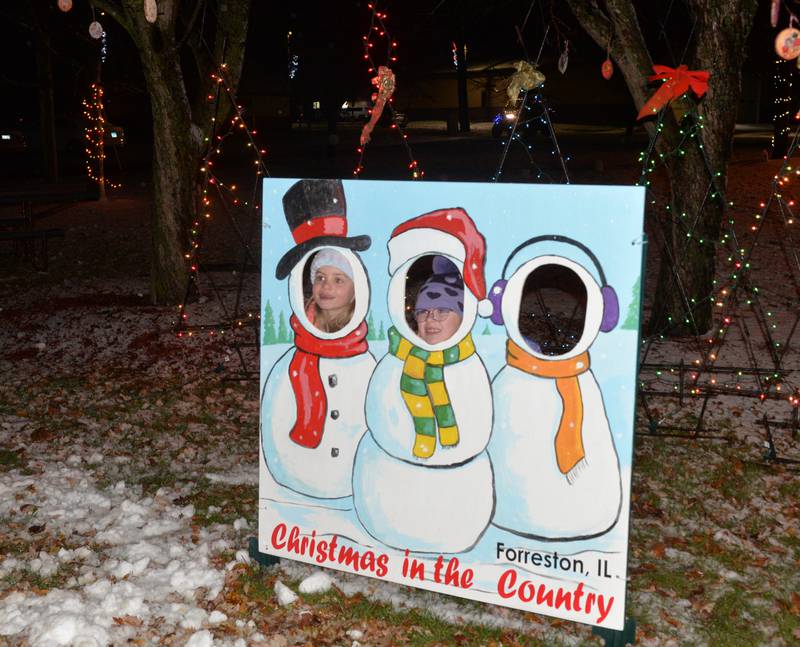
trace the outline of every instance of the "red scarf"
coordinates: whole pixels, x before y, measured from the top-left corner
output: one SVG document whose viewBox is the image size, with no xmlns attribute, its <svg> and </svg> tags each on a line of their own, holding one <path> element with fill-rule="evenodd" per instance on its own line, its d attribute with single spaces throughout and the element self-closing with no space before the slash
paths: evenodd
<svg viewBox="0 0 800 647">
<path fill-rule="evenodd" d="M 316 448 L 321 443 L 327 411 L 327 401 L 321 377 L 319 373 L 319 358 L 340 358 L 356 356 L 369 350 L 366 338 L 368 328 L 364 321 L 354 330 L 342 338 L 324 340 L 316 337 L 302 326 L 296 316 L 292 315 L 289 322 L 295 334 L 295 343 L 296 349 L 289 367 L 289 374 L 297 409 L 296 422 L 289 435 L 295 443 L 311 449 Z"/>
</svg>

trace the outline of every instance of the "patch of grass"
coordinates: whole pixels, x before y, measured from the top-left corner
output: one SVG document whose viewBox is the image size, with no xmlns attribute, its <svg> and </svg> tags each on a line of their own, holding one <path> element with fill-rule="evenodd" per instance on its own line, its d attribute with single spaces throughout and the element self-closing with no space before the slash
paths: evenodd
<svg viewBox="0 0 800 647">
<path fill-rule="evenodd" d="M 312 609 L 315 614 L 323 619 L 323 624 L 333 621 L 342 629 L 355 627 L 364 628 L 366 635 L 363 644 L 387 644 L 420 647 L 434 645 L 530 647 L 552 647 L 563 643 L 551 638 L 545 641 L 518 631 L 505 630 L 468 624 L 464 622 L 451 623 L 423 610 L 415 609 L 396 609 L 389 603 L 373 600 L 359 593 L 349 597 L 334 588 L 326 592 L 314 594 L 300 594 L 301 600 Z M 257 601 L 266 608 L 274 608 L 275 602 L 274 584 L 276 578 L 267 574 L 258 567 L 252 566 L 245 571 L 237 584 L 247 597 Z M 288 581 L 289 585 L 296 591 L 299 581 Z M 479 604 L 465 605 L 465 613 L 471 606 Z M 468 601 L 455 598 L 460 604 Z"/>
<path fill-rule="evenodd" d="M 340 592 L 334 589 L 322 594 L 304 595 L 303 599 L 309 604 L 329 610 L 339 617 L 346 618 L 353 624 L 368 622 L 377 622 L 394 627 L 405 634 L 405 644 L 415 647 L 421 647 L 434 644 L 447 645 L 468 645 L 507 644 L 533 646 L 546 644 L 529 636 L 465 623 L 452 624 L 429 613 L 415 609 L 397 610 L 387 603 L 371 600 L 360 593 L 349 598 Z"/>
<path fill-rule="evenodd" d="M 675 571 L 658 568 L 655 570 L 646 572 L 638 576 L 643 579 L 647 579 L 661 589 L 667 590 L 674 593 L 680 598 L 687 598 L 693 590 L 697 587 L 698 583 L 687 578 L 685 570 Z M 656 562 L 659 564 L 669 562 Z"/>
<path fill-rule="evenodd" d="M 765 636 L 756 628 L 762 624 L 756 620 L 766 615 L 763 611 L 756 609 L 750 602 L 751 593 L 740 590 L 732 590 L 723 594 L 716 602 L 709 617 L 702 629 L 707 633 L 708 643 L 711 647 L 739 647 L 743 645 L 758 645 L 765 643 Z"/>
<path fill-rule="evenodd" d="M 0 470 L 5 471 L 9 471 L 15 469 L 22 468 L 26 463 L 22 455 L 23 452 L 12 450 L 0 449 Z"/>
<path fill-rule="evenodd" d="M 206 479 L 201 479 L 197 484 L 196 491 L 180 500 L 181 505 L 193 504 L 195 508 L 194 522 L 204 526 L 215 524 L 230 524 L 241 516 L 253 525 L 257 517 L 257 486 L 244 484 L 234 485 L 223 483 L 213 483 Z M 213 506 L 214 510 L 209 511 Z"/>
<path fill-rule="evenodd" d="M 133 484 L 137 484 L 141 486 L 143 495 L 147 496 L 155 494 L 160 487 L 174 487 L 179 480 L 178 476 L 171 471 L 167 465 L 161 465 L 154 471 L 140 476 L 133 480 Z"/>
<path fill-rule="evenodd" d="M 69 589 L 68 580 L 78 575 L 81 565 L 77 563 L 60 564 L 56 571 L 49 575 L 45 576 L 28 569 L 15 570 L 0 578 L 0 590 L 6 590 L 10 588 L 32 588 L 41 590 L 62 589 Z"/>
</svg>

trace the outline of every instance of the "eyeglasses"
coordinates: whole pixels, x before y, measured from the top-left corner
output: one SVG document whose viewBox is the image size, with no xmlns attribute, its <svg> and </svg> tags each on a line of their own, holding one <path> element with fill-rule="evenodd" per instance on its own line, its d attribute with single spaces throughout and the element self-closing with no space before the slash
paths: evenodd
<svg viewBox="0 0 800 647">
<path fill-rule="evenodd" d="M 415 310 L 413 314 L 417 322 L 421 322 L 430 318 L 434 321 L 440 322 L 446 319 L 450 315 L 455 312 L 453 309 L 445 308 L 436 308 L 432 309 L 423 309 Z"/>
</svg>

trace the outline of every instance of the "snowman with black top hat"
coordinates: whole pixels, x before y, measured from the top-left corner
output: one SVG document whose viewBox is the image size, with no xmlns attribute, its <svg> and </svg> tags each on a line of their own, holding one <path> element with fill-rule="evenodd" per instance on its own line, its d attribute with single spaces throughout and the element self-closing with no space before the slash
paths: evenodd
<svg viewBox="0 0 800 647">
<path fill-rule="evenodd" d="M 355 252 L 367 250 L 372 242 L 367 235 L 348 237 L 345 194 L 341 180 L 305 180 L 296 182 L 283 196 L 283 208 L 296 245 L 282 256 L 276 267 L 276 279 L 287 278 L 294 345 L 273 366 L 266 380 L 261 399 L 261 443 L 266 466 L 275 482 L 300 494 L 322 500 L 335 500 L 350 496 L 353 458 L 356 447 L 366 428 L 364 402 L 368 383 L 376 362 L 368 347 L 365 318 L 369 306 L 370 290 L 366 270 Z"/>
</svg>

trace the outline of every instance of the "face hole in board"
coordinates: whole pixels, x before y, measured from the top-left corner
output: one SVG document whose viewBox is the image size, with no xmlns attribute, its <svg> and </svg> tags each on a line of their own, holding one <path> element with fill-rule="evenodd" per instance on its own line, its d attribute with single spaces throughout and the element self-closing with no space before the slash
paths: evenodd
<svg viewBox="0 0 800 647">
<path fill-rule="evenodd" d="M 352 266 L 349 260 L 341 253 L 334 249 L 324 248 L 309 257 L 303 269 L 303 292 L 307 318 L 319 331 L 329 333 L 339 331 L 351 321 L 354 312 L 356 300 Z"/>
<path fill-rule="evenodd" d="M 527 276 L 522 290 L 518 320 L 519 331 L 530 349 L 542 355 L 556 357 L 570 352 L 578 343 L 582 337 L 586 318 L 587 296 L 586 286 L 579 276 L 571 269 L 557 264 L 546 264 L 535 269 Z"/>
<path fill-rule="evenodd" d="M 425 255 L 414 261 L 407 271 L 406 278 L 404 310 L 406 321 L 411 329 L 427 344 L 434 345 L 450 340 L 461 326 L 464 306 L 464 290 L 463 279 L 457 266 L 447 258 L 439 255 Z"/>
</svg>

